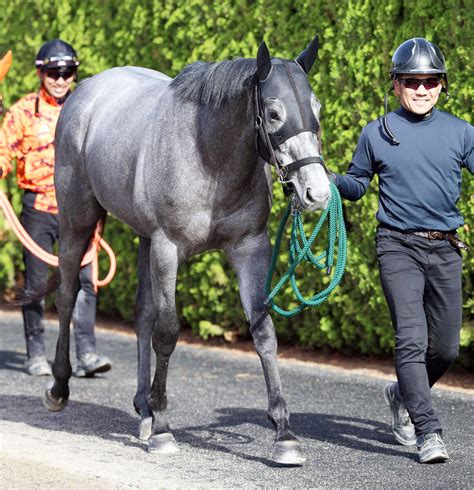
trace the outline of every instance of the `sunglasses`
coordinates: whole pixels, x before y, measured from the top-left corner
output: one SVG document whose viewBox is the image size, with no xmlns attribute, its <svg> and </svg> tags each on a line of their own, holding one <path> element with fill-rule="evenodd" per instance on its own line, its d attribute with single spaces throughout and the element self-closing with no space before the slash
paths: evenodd
<svg viewBox="0 0 474 490">
<path fill-rule="evenodd" d="M 71 69 L 63 70 L 46 70 L 45 73 L 47 77 L 53 79 L 53 80 L 57 80 L 62 77 L 65 81 L 76 74 L 76 69 L 72 68 Z"/>
<path fill-rule="evenodd" d="M 417 90 L 421 84 L 428 90 L 432 89 L 438 86 L 442 81 L 438 78 L 429 78 L 425 79 L 407 78 L 401 78 L 397 80 L 408 88 L 413 90 Z"/>
</svg>

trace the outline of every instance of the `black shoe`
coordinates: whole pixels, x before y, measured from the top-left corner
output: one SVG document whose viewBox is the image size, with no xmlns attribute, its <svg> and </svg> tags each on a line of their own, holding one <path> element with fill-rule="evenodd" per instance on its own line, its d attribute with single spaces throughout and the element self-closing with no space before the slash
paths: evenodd
<svg viewBox="0 0 474 490">
<path fill-rule="evenodd" d="M 449 458 L 447 451 L 441 436 L 439 433 L 428 433 L 417 438 L 417 445 L 420 463 L 439 463 L 447 461 Z"/>
<path fill-rule="evenodd" d="M 111 368 L 111 363 L 109 359 L 105 356 L 100 356 L 96 353 L 87 353 L 79 358 L 75 374 L 76 377 L 91 377 L 98 373 L 103 373 L 109 371 Z"/>
</svg>

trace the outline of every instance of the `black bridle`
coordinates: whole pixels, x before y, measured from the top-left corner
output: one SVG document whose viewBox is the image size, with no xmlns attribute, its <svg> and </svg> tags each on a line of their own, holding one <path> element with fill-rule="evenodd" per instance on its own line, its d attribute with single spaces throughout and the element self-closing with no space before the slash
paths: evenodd
<svg viewBox="0 0 474 490">
<path fill-rule="evenodd" d="M 303 105 L 298 93 L 295 82 L 290 70 L 285 64 L 285 68 L 296 100 L 302 123 L 298 127 L 286 128 L 286 123 L 277 131 L 270 135 L 267 128 L 261 92 L 261 82 L 256 83 L 254 92 L 255 102 L 255 146 L 259 155 L 266 161 L 275 166 L 278 176 L 278 180 L 282 185 L 285 195 L 290 195 L 293 191 L 293 185 L 288 181 L 289 174 L 304 166 L 311 164 L 321 164 L 327 173 L 327 168 L 321 156 L 312 156 L 297 160 L 287 165 L 283 165 L 276 156 L 275 151 L 280 145 L 290 138 L 302 132 L 311 132 L 317 135 L 319 141 L 318 131 L 306 123 L 307 118 L 303 116 L 304 112 Z"/>
</svg>

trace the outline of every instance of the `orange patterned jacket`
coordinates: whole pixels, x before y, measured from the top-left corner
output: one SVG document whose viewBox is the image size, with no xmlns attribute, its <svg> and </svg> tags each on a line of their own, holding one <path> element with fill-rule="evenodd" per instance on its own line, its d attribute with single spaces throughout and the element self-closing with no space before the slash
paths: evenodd
<svg viewBox="0 0 474 490">
<path fill-rule="evenodd" d="M 5 116 L 0 134 L 0 167 L 3 179 L 13 168 L 12 162 L 16 157 L 17 181 L 19 187 L 36 193 L 34 208 L 41 211 L 58 214 L 54 185 L 54 139 L 55 129 L 62 106 L 41 87 L 39 95 L 38 112 L 35 116 L 36 93 L 31 93 L 22 98 L 9 109 Z"/>
</svg>

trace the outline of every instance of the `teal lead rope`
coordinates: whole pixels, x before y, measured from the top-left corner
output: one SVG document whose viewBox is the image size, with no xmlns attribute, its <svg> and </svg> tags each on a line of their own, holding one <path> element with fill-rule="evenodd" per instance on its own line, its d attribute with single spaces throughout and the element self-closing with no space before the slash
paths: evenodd
<svg viewBox="0 0 474 490">
<path fill-rule="evenodd" d="M 330 182 L 331 197 L 328 205 L 324 210 L 311 236 L 307 239 L 303 226 L 302 213 L 294 203 L 290 202 L 280 223 L 278 230 L 266 283 L 266 290 L 267 298 L 264 304 L 286 318 L 294 316 L 309 306 L 317 306 L 325 301 L 340 282 L 344 273 L 347 255 L 347 241 L 340 195 L 335 185 Z M 309 262 L 319 269 L 326 269 L 327 274 L 332 275 L 329 285 L 322 291 L 309 298 L 305 298 L 301 293 L 296 282 L 295 269 L 303 261 Z M 294 215 L 293 219 L 290 240 L 290 263 L 288 269 L 271 291 L 271 284 L 279 253 L 284 230 L 290 214 Z M 290 281 L 293 291 L 300 304 L 295 308 L 288 310 L 281 309 L 273 300 L 287 280 Z M 328 245 L 326 250 L 317 256 L 312 255 L 311 247 L 327 218 L 328 222 Z M 337 262 L 333 275 L 335 249 L 337 241 Z"/>
</svg>

